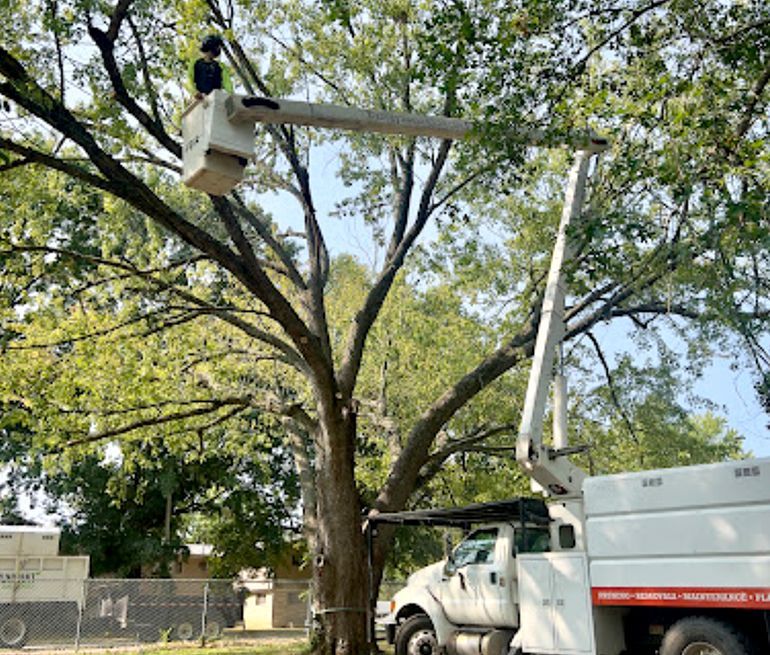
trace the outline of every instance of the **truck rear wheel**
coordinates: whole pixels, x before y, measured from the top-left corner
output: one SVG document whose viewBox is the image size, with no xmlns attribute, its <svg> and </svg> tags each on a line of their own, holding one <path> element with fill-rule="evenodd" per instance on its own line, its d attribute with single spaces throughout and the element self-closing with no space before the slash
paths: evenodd
<svg viewBox="0 0 770 655">
<path fill-rule="evenodd" d="M 0 624 L 0 644 L 4 647 L 22 647 L 26 641 L 28 628 L 26 622 L 20 617 L 13 616 L 3 620 Z"/>
<path fill-rule="evenodd" d="M 728 624 L 706 617 L 688 617 L 675 623 L 667 630 L 662 642 L 659 655 L 751 655 L 753 651 L 745 637 Z"/>
<path fill-rule="evenodd" d="M 435 655 L 439 652 L 435 630 L 429 617 L 420 613 L 409 618 L 400 625 L 397 630 L 395 644 L 395 655 Z"/>
</svg>

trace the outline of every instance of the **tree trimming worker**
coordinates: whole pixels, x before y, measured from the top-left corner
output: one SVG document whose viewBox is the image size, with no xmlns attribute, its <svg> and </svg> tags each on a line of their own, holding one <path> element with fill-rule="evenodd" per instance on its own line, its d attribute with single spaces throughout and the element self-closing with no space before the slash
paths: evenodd
<svg viewBox="0 0 770 655">
<path fill-rule="evenodd" d="M 202 56 L 190 64 L 188 71 L 190 89 L 196 99 L 201 99 L 216 89 L 222 89 L 231 93 L 233 92 L 232 78 L 228 67 L 224 64 L 217 60 L 221 53 L 224 42 L 220 36 L 214 34 L 204 37 L 200 49 Z"/>
</svg>

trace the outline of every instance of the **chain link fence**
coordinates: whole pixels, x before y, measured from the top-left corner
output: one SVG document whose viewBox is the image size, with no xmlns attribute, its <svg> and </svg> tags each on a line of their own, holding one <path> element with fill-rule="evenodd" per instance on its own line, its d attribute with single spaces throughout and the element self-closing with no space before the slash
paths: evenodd
<svg viewBox="0 0 770 655">
<path fill-rule="evenodd" d="M 58 597 L 57 589 L 65 582 L 47 579 L 14 584 L 19 588 L 0 604 L 0 646 L 13 649 L 30 648 L 48 649 L 122 645 L 142 642 L 187 641 L 219 638 L 225 629 L 242 622 L 245 591 L 228 580 L 91 579 L 83 581 L 78 594 L 67 593 L 68 600 L 50 600 Z"/>
<path fill-rule="evenodd" d="M 14 589 L 4 589 L 0 606 L 0 648 L 5 652 L 39 650 L 73 650 L 130 646 L 146 643 L 191 642 L 248 636 L 257 637 L 262 632 L 293 628 L 299 634 L 310 625 L 310 593 L 308 580 L 269 580 L 237 582 L 230 580 L 147 579 L 86 579 L 73 590 L 73 580 L 31 579 L 27 581 L 14 580 Z M 378 613 L 387 612 L 387 601 L 401 583 L 384 582 L 382 586 Z M 67 593 L 61 592 L 67 584 Z"/>
</svg>

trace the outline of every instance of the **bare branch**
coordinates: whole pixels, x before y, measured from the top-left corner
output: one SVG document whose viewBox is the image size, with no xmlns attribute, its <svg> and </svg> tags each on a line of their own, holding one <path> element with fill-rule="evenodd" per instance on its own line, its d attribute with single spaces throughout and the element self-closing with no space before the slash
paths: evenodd
<svg viewBox="0 0 770 655">
<path fill-rule="evenodd" d="M 574 76 L 579 75 L 583 72 L 587 63 L 594 54 L 600 50 L 640 18 L 651 11 L 671 1 L 669 0 L 654 0 L 654 1 L 632 12 L 628 20 L 617 28 L 606 35 L 602 40 L 597 43 L 582 57 L 572 66 L 572 71 L 569 78 L 574 80 Z"/>
<path fill-rule="evenodd" d="M 280 242 L 276 239 L 267 225 L 246 206 L 240 195 L 234 194 L 237 202 L 236 207 L 237 211 L 258 234 L 284 265 L 286 274 L 298 289 L 303 290 L 307 290 L 307 285 L 297 269 L 292 258 Z"/>
<path fill-rule="evenodd" d="M 421 233 L 430 217 L 431 199 L 448 156 L 452 142 L 444 139 L 439 148 L 438 155 L 423 189 L 417 215 L 412 226 L 392 253 L 368 295 L 361 310 L 357 313 L 350 326 L 345 353 L 339 370 L 338 381 L 343 394 L 351 394 L 360 367 L 366 338 L 380 310 L 398 272 L 402 266 L 407 254 Z"/>
<path fill-rule="evenodd" d="M 442 448 L 431 455 L 420 471 L 418 479 L 415 484 L 416 488 L 422 488 L 441 471 L 447 459 L 458 452 L 482 452 L 490 454 L 515 453 L 515 446 L 502 447 L 482 445 L 482 442 L 491 437 L 507 432 L 515 434 L 518 427 L 516 424 L 506 424 L 488 428 L 480 426 L 465 437 L 448 442 Z"/>
<path fill-rule="evenodd" d="M 585 333 L 592 343 L 604 371 L 605 377 L 612 402 L 626 427 L 629 434 L 637 446 L 642 444 L 628 415 L 624 410 L 618 398 L 610 368 L 599 343 L 594 334 L 590 330 Z M 640 452 L 640 459 L 643 460 L 643 454 Z M 645 464 L 641 460 L 640 465 Z"/>
<path fill-rule="evenodd" d="M 156 124 L 162 124 L 158 103 L 158 98 L 153 85 L 143 41 L 135 24 L 130 15 L 127 15 L 127 20 L 133 36 L 140 62 L 140 66 L 144 80 L 145 89 L 149 99 L 153 117 Z"/>
<path fill-rule="evenodd" d="M 126 18 L 128 9 L 133 0 L 119 0 L 111 19 L 108 31 L 104 32 L 91 23 L 88 27 L 88 33 L 100 51 L 105 69 L 109 76 L 117 101 L 162 145 L 177 158 L 181 157 L 181 145 L 169 136 L 164 127 L 162 122 L 150 116 L 136 101 L 129 93 L 124 82 L 117 62 L 114 55 L 115 44 L 122 21 Z"/>
</svg>

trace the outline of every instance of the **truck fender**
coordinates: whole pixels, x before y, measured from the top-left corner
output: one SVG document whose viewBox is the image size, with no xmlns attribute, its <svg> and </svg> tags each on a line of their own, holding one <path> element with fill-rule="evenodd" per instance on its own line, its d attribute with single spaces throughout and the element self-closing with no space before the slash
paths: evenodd
<svg viewBox="0 0 770 655">
<path fill-rule="evenodd" d="M 437 644 L 441 647 L 445 646 L 453 632 L 458 628 L 447 618 L 442 605 L 428 589 L 419 589 L 410 594 L 409 601 L 396 610 L 395 615 L 398 623 L 416 614 L 425 614 L 430 618 L 436 633 Z"/>
</svg>

